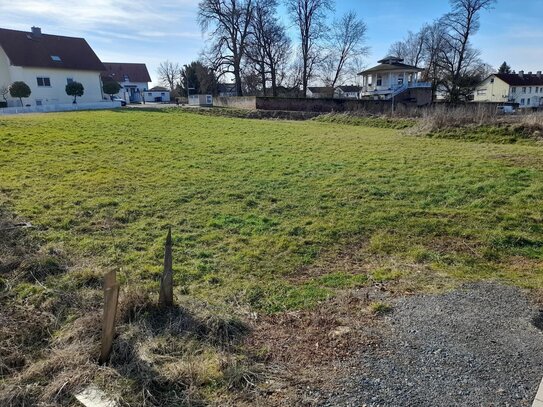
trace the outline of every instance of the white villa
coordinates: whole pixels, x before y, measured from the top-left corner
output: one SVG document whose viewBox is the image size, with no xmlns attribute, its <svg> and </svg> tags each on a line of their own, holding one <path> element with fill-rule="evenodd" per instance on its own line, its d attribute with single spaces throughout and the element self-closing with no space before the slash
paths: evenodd
<svg viewBox="0 0 543 407">
<path fill-rule="evenodd" d="M 430 103 L 431 101 L 431 84 L 419 81 L 421 73 L 423 69 L 402 63 L 404 59 L 392 56 L 389 56 L 377 62 L 380 64 L 358 74 L 363 78 L 360 97 L 367 99 L 387 100 L 406 92 L 410 89 L 425 89 L 430 91 Z M 420 94 L 426 94 L 428 91 L 418 92 Z"/>
<path fill-rule="evenodd" d="M 151 80 L 149 73 L 145 64 L 141 63 L 126 63 L 104 62 L 105 69 L 102 73 L 102 79 L 104 82 L 110 80 L 118 82 L 121 86 L 121 90 L 117 96 L 129 103 L 140 103 L 147 99 L 145 93 L 148 89 L 148 84 Z M 154 98 L 149 100 L 154 102 Z"/>
<path fill-rule="evenodd" d="M 6 29 L 0 29 L 0 86 L 9 87 L 13 82 L 23 81 L 31 88 L 31 97 L 23 99 L 23 104 L 32 108 L 42 106 L 51 108 L 63 104 L 72 104 L 73 97 L 67 95 L 65 89 L 67 84 L 74 81 L 82 83 L 84 87 L 84 95 L 78 99 L 78 104 L 88 104 L 101 102 L 103 98 L 100 72 L 104 70 L 104 66 L 86 41 L 82 38 L 77 38 L 53 35 L 43 34 L 40 28 L 33 26 L 30 32 L 19 31 Z M 12 98 L 7 94 L 7 107 L 21 107 L 19 99 Z"/>
<path fill-rule="evenodd" d="M 518 103 L 520 108 L 524 109 L 528 108 L 535 109 L 543 108 L 543 78 L 541 70 L 534 74 L 532 72 L 524 73 L 524 70 L 517 73 L 503 74 L 496 73 L 491 75 L 478 85 L 474 92 L 474 102 L 487 102 Z"/>
</svg>

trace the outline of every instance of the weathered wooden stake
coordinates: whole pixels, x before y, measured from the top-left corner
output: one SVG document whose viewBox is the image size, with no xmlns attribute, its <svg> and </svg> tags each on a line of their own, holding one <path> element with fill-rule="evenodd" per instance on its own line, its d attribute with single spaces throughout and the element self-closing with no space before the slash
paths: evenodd
<svg viewBox="0 0 543 407">
<path fill-rule="evenodd" d="M 116 280 L 116 272 L 113 270 L 105 275 L 104 280 L 104 298 L 105 296 L 103 319 L 101 352 L 99 361 L 100 365 L 106 363 L 109 359 L 112 347 L 115 330 L 115 321 L 119 292 L 119 285 Z"/>
<path fill-rule="evenodd" d="M 173 264 L 172 255 L 172 247 L 171 228 L 170 226 L 168 233 L 165 246 L 164 269 L 162 277 L 160 286 L 159 303 L 160 306 L 173 306 L 173 277 L 172 262 Z"/>
</svg>

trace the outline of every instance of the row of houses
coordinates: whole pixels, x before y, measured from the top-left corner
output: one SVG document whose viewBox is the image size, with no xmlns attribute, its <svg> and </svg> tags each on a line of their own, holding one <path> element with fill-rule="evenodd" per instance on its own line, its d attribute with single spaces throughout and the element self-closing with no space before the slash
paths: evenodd
<svg viewBox="0 0 543 407">
<path fill-rule="evenodd" d="M 72 98 L 66 94 L 65 87 L 72 82 L 80 82 L 84 87 L 84 94 L 79 99 L 79 103 L 95 103 L 111 99 L 103 91 L 103 83 L 107 81 L 117 81 L 121 86 L 121 91 L 115 96 L 128 102 L 161 101 L 169 101 L 169 91 L 164 88 L 149 88 L 150 76 L 145 64 L 106 62 L 102 62 L 85 39 L 72 37 L 44 34 L 39 27 L 32 27 L 30 32 L 5 29 L 0 29 L 0 87 L 9 87 L 13 82 L 23 81 L 30 87 L 31 95 L 23 101 L 26 107 L 66 104 L 72 103 Z M 8 107 L 20 106 L 19 99 L 10 97 L 9 93 L 3 96 Z"/>
<path fill-rule="evenodd" d="M 500 73 L 492 74 L 487 78 L 475 89 L 474 96 L 474 102 L 481 102 L 510 103 L 518 104 L 521 109 L 538 109 L 543 107 L 543 76 L 541 70 L 535 73 L 520 71 L 517 73 Z"/>
</svg>

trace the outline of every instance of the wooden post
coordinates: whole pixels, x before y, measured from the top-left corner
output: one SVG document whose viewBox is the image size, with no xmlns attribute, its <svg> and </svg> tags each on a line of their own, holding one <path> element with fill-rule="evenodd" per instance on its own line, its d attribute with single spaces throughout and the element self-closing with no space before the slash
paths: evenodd
<svg viewBox="0 0 543 407">
<path fill-rule="evenodd" d="M 116 272 L 113 270 L 105 275 L 104 280 L 104 297 L 105 297 L 103 318 L 102 331 L 102 337 L 101 352 L 99 361 L 100 365 L 106 363 L 109 359 L 112 347 L 115 330 L 115 321 L 119 292 L 119 285 L 116 280 Z"/>
<path fill-rule="evenodd" d="M 170 226 L 168 233 L 165 246 L 164 265 L 164 269 L 162 277 L 160 286 L 159 301 L 159 306 L 173 306 L 173 277 L 172 262 L 173 264 L 172 255 L 172 247 L 171 228 Z"/>
</svg>

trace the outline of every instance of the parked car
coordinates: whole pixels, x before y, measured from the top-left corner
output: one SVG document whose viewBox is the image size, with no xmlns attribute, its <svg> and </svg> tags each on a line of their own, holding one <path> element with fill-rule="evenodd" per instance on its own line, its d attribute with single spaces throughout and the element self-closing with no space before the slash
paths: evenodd
<svg viewBox="0 0 543 407">
<path fill-rule="evenodd" d="M 126 106 L 127 103 L 126 102 L 124 99 L 117 97 L 113 97 L 112 96 L 111 101 L 118 102 L 122 103 L 121 104 L 121 106 Z"/>
</svg>

